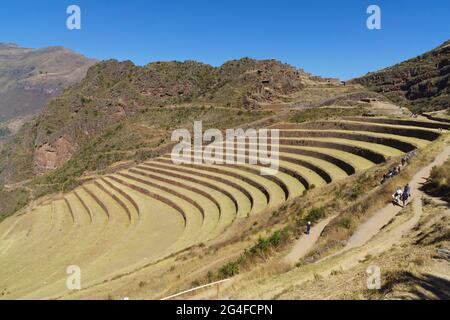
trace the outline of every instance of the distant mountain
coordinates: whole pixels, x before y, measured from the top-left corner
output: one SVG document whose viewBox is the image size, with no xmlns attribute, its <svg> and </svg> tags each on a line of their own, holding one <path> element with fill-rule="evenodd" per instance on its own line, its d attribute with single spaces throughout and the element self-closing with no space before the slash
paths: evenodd
<svg viewBox="0 0 450 320">
<path fill-rule="evenodd" d="M 40 49 L 34 49 L 22 48 L 13 44 L 4 44 L 0 43 L 0 122 L 6 121 L 19 116 L 23 116 L 38 113 L 49 100 L 62 92 L 64 88 L 81 80 L 85 75 L 89 67 L 96 62 L 63 47 L 51 47 Z"/>
<path fill-rule="evenodd" d="M 302 80 L 309 77 L 305 72 L 274 60 L 256 60 L 248 58 L 230 61 L 217 68 L 198 62 L 193 61 L 177 62 L 155 62 L 143 67 L 136 66 L 130 61 L 120 62 L 113 60 L 101 62 L 90 70 L 86 78 L 77 89 L 79 93 L 90 99 L 115 99 L 119 97 L 124 101 L 133 102 L 132 109 L 144 106 L 156 106 L 195 102 L 206 102 L 216 104 L 224 107 L 251 108 L 258 108 L 262 102 L 283 100 L 282 96 L 303 87 Z"/>
<path fill-rule="evenodd" d="M 385 69 L 376 72 L 372 72 L 360 78 L 352 80 L 352 82 L 361 84 L 373 91 L 380 93 L 384 95 L 396 103 L 407 107 L 414 112 L 422 112 L 445 109 L 450 107 L 450 40 L 435 49 L 422 55 Z"/>
</svg>

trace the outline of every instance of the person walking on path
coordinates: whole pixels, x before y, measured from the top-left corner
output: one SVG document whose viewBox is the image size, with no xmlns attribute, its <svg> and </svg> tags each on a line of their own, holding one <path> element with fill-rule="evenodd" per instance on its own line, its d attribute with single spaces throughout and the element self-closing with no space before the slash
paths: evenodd
<svg viewBox="0 0 450 320">
<path fill-rule="evenodd" d="M 312 224 L 309 220 L 307 223 L 306 230 L 306 234 L 309 235 L 311 231 Z"/>
<path fill-rule="evenodd" d="M 402 188 L 398 187 L 395 192 L 392 196 L 393 198 L 394 204 L 396 204 L 400 205 L 400 202 L 402 198 L 402 194 L 403 194 Z"/>
<path fill-rule="evenodd" d="M 402 198 L 403 206 L 405 206 L 408 200 L 411 196 L 411 189 L 409 185 L 410 184 L 406 184 L 406 186 L 405 186 L 402 194 Z"/>
</svg>

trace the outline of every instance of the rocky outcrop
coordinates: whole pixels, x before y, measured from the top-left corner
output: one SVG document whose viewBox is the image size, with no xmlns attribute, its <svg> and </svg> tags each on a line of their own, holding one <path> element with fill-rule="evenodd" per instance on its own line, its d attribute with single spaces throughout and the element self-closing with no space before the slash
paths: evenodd
<svg viewBox="0 0 450 320">
<path fill-rule="evenodd" d="M 54 170 L 62 165 L 71 158 L 76 149 L 74 145 L 67 136 L 63 136 L 51 143 L 46 143 L 40 146 L 35 150 L 34 157 L 34 169 L 36 174 L 41 174 L 46 172 L 50 170 Z"/>
<path fill-rule="evenodd" d="M 370 73 L 363 77 L 351 81 L 365 86 L 369 89 L 382 94 L 396 103 L 409 108 L 414 112 L 421 112 L 445 109 L 450 107 L 450 41 L 447 42 L 435 49 L 418 57 L 406 61 L 391 67 L 376 72 Z"/>
</svg>

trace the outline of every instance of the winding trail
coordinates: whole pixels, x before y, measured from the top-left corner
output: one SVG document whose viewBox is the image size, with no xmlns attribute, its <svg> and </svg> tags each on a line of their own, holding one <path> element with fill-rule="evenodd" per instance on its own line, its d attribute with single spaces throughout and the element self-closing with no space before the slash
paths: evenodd
<svg viewBox="0 0 450 320">
<path fill-rule="evenodd" d="M 302 258 L 308 253 L 310 252 L 313 247 L 320 237 L 322 233 L 325 228 L 337 215 L 332 216 L 327 218 L 323 220 L 311 228 L 310 234 L 308 235 L 304 234 L 297 240 L 289 254 L 284 258 L 285 262 L 290 265 L 294 265 Z"/>
<path fill-rule="evenodd" d="M 422 168 L 413 178 L 410 183 L 412 191 L 412 217 L 384 233 L 383 229 L 403 208 L 390 204 L 373 213 L 367 221 L 361 225 L 349 241 L 346 247 L 340 251 L 316 262 L 316 272 L 325 278 L 338 268 L 346 271 L 356 266 L 368 255 L 377 255 L 387 250 L 400 241 L 404 235 L 411 231 L 418 223 L 422 215 L 422 199 L 424 195 L 419 189 L 429 176 L 433 167 L 443 164 L 450 156 L 450 146 L 446 146 L 440 154 L 428 165 Z M 225 289 L 227 298 L 240 299 L 272 299 L 276 296 L 286 291 L 286 288 L 292 288 L 314 278 L 314 274 L 293 269 L 292 271 L 268 278 L 263 281 L 257 280 L 245 282 L 244 287 L 236 286 L 239 282 L 230 281 Z M 319 238 L 321 233 L 334 217 L 334 216 L 322 221 L 312 228 L 311 235 L 301 237 L 295 244 L 292 250 L 283 260 L 288 263 L 294 263 L 309 252 Z M 196 297 L 212 297 L 205 292 Z M 333 263 L 323 261 L 335 258 Z M 229 288 L 235 283 L 234 289 Z M 440 203 L 439 199 L 432 198 Z"/>
<path fill-rule="evenodd" d="M 343 251 L 362 246 L 370 240 L 402 210 L 402 207 L 389 204 L 372 214 L 370 218 L 362 224 L 349 240 Z M 422 193 L 419 189 L 421 186 L 429 176 L 433 167 L 443 164 L 450 156 L 450 146 L 447 146 L 435 159 L 432 163 L 425 167 L 415 174 L 410 183 L 412 192 L 413 206 L 414 208 L 420 205 L 415 201 L 422 197 Z"/>
<path fill-rule="evenodd" d="M 390 203 L 372 214 L 369 219 L 359 226 L 357 230 L 350 238 L 344 249 L 336 253 L 324 258 L 324 260 L 354 248 L 361 247 L 379 233 L 381 229 L 389 223 L 403 208 L 394 204 Z M 410 183 L 412 194 L 412 204 L 414 213 L 414 217 L 401 227 L 396 229 L 397 233 L 392 238 L 393 241 L 388 241 L 391 245 L 400 239 L 404 232 L 412 228 L 418 221 L 421 215 L 422 209 L 422 204 L 421 199 L 423 194 L 419 189 L 429 176 L 433 167 L 443 164 L 450 156 L 450 146 L 447 146 L 435 159 L 434 161 L 415 174 Z M 289 254 L 283 259 L 287 264 L 294 265 L 310 251 L 316 243 L 325 228 L 337 215 L 333 216 L 323 220 L 312 228 L 310 235 L 304 235 L 297 240 Z"/>
</svg>

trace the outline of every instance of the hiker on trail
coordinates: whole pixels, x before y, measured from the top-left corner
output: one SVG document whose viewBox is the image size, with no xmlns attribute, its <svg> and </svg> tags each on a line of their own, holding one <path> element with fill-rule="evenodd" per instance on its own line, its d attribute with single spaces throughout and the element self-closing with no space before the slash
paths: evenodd
<svg viewBox="0 0 450 320">
<path fill-rule="evenodd" d="M 405 206 L 407 202 L 407 201 L 411 196 L 411 189 L 408 183 L 404 188 L 403 193 L 402 191 L 402 196 L 403 206 Z"/>
<path fill-rule="evenodd" d="M 396 168 L 395 166 L 394 168 L 390 169 L 389 173 L 388 174 L 389 178 L 391 178 L 395 177 L 397 173 Z"/>
<path fill-rule="evenodd" d="M 392 178 L 394 175 L 394 171 L 391 169 L 390 169 L 387 175 L 387 178 Z"/>
<path fill-rule="evenodd" d="M 402 198 L 403 191 L 401 187 L 398 187 L 394 194 L 392 196 L 395 203 L 400 204 L 400 202 Z"/>
<path fill-rule="evenodd" d="M 382 178 L 381 184 L 385 183 L 388 179 L 390 179 L 396 175 L 396 173 L 394 172 L 396 172 L 395 168 L 391 168 L 393 169 L 390 169 L 387 173 L 383 175 L 383 180 Z"/>
<path fill-rule="evenodd" d="M 401 160 L 401 161 L 403 168 L 406 164 L 406 157 L 403 157 Z"/>
<path fill-rule="evenodd" d="M 309 236 L 311 229 L 312 223 L 309 221 L 307 223 L 306 234 L 308 234 Z"/>
</svg>

